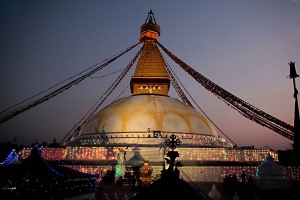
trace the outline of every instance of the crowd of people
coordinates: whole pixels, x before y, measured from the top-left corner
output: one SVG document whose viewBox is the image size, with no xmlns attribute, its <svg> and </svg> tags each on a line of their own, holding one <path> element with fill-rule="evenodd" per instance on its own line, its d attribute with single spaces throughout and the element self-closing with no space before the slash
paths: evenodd
<svg viewBox="0 0 300 200">
<path fill-rule="evenodd" d="M 239 177 L 235 174 L 229 174 L 224 177 L 223 182 L 223 189 L 225 194 L 232 196 L 236 193 L 240 196 L 246 195 L 250 197 L 255 193 L 254 188 L 253 179 L 252 175 L 249 175 L 249 176 L 243 171 L 241 175 Z"/>
</svg>

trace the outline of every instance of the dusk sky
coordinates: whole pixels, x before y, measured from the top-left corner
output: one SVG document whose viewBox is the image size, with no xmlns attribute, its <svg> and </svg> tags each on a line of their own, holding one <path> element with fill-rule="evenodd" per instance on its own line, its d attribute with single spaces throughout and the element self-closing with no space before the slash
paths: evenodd
<svg viewBox="0 0 300 200">
<path fill-rule="evenodd" d="M 0 110 L 8 108 L 53 86 L 101 62 L 138 42 L 140 27 L 145 21 L 150 8 L 154 13 L 155 19 L 162 29 L 158 41 L 179 58 L 203 75 L 226 90 L 267 113 L 293 126 L 294 110 L 293 83 L 289 76 L 289 61 L 296 62 L 296 70 L 300 75 L 300 0 L 239 0 L 149 1 L 133 0 L 129 1 L 71 0 L 0 0 L 0 89 L 1 93 Z M 55 97 L 0 124 L 0 144 L 12 141 L 16 138 L 18 144 L 30 145 L 36 141 L 51 143 L 54 138 L 59 142 L 80 120 L 105 92 L 121 72 L 101 78 L 97 78 L 125 68 L 141 47 L 140 45 L 105 68 Z M 240 146 L 248 146 L 253 145 L 257 148 L 268 146 L 276 150 L 290 149 L 292 142 L 271 130 L 247 119 L 204 88 L 171 60 L 166 59 L 193 98 L 209 118 L 232 140 Z M 125 90 L 134 72 L 134 67 L 100 109 L 114 101 L 118 97 L 131 96 L 129 89 Z M 180 99 L 172 87 L 170 96 Z M 295 80 L 300 90 L 300 78 Z M 226 138 L 217 130 L 220 136 Z"/>
</svg>

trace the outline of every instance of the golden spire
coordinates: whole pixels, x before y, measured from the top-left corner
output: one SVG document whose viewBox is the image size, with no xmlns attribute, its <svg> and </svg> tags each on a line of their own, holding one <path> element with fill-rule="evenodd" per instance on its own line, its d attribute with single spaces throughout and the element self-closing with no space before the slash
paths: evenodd
<svg viewBox="0 0 300 200">
<path fill-rule="evenodd" d="M 156 44 L 156 42 L 160 34 L 160 26 L 156 23 L 153 12 L 150 9 L 150 11 L 145 22 L 141 27 L 141 33 L 139 39 L 143 44 L 143 49 L 140 57 L 138 61 L 134 75 L 131 78 L 130 86 L 131 84 L 131 94 L 153 94 L 168 95 L 169 88 L 170 84 L 170 79 L 165 69 L 163 59 L 161 54 Z"/>
</svg>

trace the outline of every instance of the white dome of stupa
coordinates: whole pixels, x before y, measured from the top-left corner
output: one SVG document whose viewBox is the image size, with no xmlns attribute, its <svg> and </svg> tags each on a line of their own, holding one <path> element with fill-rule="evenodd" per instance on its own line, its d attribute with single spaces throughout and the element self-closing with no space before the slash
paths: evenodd
<svg viewBox="0 0 300 200">
<path fill-rule="evenodd" d="M 84 126 L 80 134 L 81 136 L 89 134 L 100 133 L 125 133 L 144 132 L 150 129 L 163 132 L 184 133 L 195 133 L 205 135 L 213 136 L 217 137 L 217 134 L 214 128 L 208 120 L 193 108 L 174 98 L 168 96 L 156 95 L 135 95 L 123 98 L 111 104 L 103 109 L 91 118 Z"/>
</svg>

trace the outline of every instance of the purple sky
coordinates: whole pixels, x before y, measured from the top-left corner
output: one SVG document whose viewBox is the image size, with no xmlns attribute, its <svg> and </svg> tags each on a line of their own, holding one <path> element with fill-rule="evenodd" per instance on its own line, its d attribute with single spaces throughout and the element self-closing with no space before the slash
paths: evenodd
<svg viewBox="0 0 300 200">
<path fill-rule="evenodd" d="M 294 109 L 293 84 L 289 77 L 289 61 L 295 61 L 298 74 L 300 73 L 300 2 L 296 0 L 250 0 L 246 1 L 234 0 L 219 1 L 215 0 L 187 1 L 126 1 L 42 0 L 20 1 L 1 0 L 0 5 L 0 89 L 1 93 L 0 110 L 5 109 L 38 93 L 102 61 L 138 42 L 140 26 L 144 23 L 150 8 L 154 13 L 157 22 L 161 27 L 161 35 L 158 41 L 183 61 L 214 82 L 235 95 L 258 108 L 283 121 L 293 125 Z M 19 144 L 30 144 L 35 141 L 51 143 L 55 137 L 59 142 L 87 112 L 103 94 L 119 74 L 115 74 L 105 78 L 89 78 L 59 95 L 5 122 L 0 125 L 0 143 L 11 141 L 16 137 Z M 274 149 L 290 149 L 292 142 L 276 133 L 245 118 L 211 93 L 207 91 L 173 62 L 167 61 L 201 108 L 220 129 L 232 140 L 240 146 L 254 145 L 257 149 L 268 146 Z M 141 46 L 139 46 L 131 52 L 97 73 L 93 76 L 100 76 L 125 68 Z M 105 106 L 113 101 L 127 86 L 133 71 L 132 69 L 126 78 L 106 102 Z M 170 96 L 179 98 L 172 88 Z M 128 88 L 122 97 L 131 95 Z M 296 79 L 298 89 L 300 79 Z"/>
</svg>

